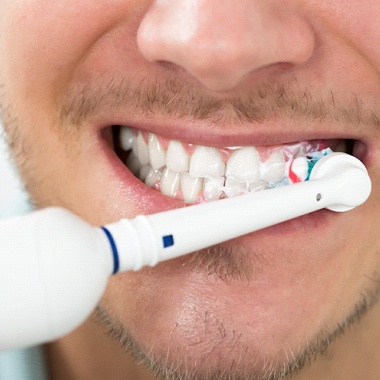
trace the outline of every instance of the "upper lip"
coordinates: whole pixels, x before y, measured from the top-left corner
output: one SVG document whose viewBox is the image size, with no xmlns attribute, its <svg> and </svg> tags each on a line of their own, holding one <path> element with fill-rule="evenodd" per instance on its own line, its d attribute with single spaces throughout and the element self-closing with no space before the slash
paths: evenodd
<svg viewBox="0 0 380 380">
<path fill-rule="evenodd" d="M 156 134 L 171 140 L 176 140 L 192 144 L 215 147 L 242 146 L 266 146 L 288 144 L 304 141 L 324 139 L 324 140 L 343 139 L 358 140 L 359 136 L 356 134 L 340 128 L 321 128 L 317 126 L 313 128 L 309 126 L 309 130 L 294 127 L 290 128 L 271 121 L 265 123 L 253 125 L 236 125 L 230 126 L 209 124 L 203 121 L 199 122 L 193 121 L 174 121 L 156 122 L 149 120 L 127 120 L 113 117 L 112 123 L 99 123 L 97 128 L 101 129 L 115 125 L 122 125 L 131 127 L 140 130 Z"/>
<path fill-rule="evenodd" d="M 268 115 L 262 120 L 248 122 L 226 111 L 220 110 L 209 117 L 203 119 L 189 116 L 172 115 L 156 110 L 149 111 L 137 108 L 127 103 L 113 107 L 108 104 L 100 105 L 94 112 L 87 115 L 85 124 L 97 131 L 117 125 L 129 126 L 135 129 L 153 133 L 169 140 L 175 140 L 191 144 L 214 147 L 245 146 L 267 146 L 297 143 L 301 141 L 320 140 L 333 140 L 342 139 L 363 141 L 368 152 L 373 150 L 374 144 L 373 128 L 367 127 L 358 128 L 356 124 L 343 119 L 335 120 L 334 115 L 330 115 L 323 119 L 302 115 L 298 118 L 292 118 L 288 115 Z"/>
</svg>

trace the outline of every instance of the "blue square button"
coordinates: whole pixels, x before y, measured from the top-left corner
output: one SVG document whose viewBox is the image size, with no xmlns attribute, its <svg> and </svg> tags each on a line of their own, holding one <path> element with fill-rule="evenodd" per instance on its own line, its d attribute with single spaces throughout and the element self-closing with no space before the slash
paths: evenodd
<svg viewBox="0 0 380 380">
<path fill-rule="evenodd" d="M 174 239 L 173 235 L 165 235 L 167 236 L 163 236 L 163 244 L 164 248 L 166 248 L 170 247 L 174 245 Z"/>
</svg>

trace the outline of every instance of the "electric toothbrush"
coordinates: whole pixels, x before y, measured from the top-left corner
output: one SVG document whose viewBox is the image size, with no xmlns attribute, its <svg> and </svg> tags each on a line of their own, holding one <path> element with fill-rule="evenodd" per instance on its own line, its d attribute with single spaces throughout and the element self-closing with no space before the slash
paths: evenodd
<svg viewBox="0 0 380 380">
<path fill-rule="evenodd" d="M 162 261 L 172 259 L 293 218 L 325 208 L 338 212 L 348 211 L 366 201 L 371 191 L 371 182 L 365 167 L 358 159 L 343 153 L 331 153 L 318 161 L 313 168 L 308 181 L 222 200 L 119 221 L 99 228 L 94 228 L 66 210 L 59 208 L 49 208 L 11 219 L 0 223 L 0 350 L 44 343 L 63 336 L 83 322 L 93 310 L 101 297 L 110 276 L 115 273 L 141 269 L 144 265 L 153 266 Z M 209 227 L 216 218 L 219 222 L 217 229 Z"/>
</svg>

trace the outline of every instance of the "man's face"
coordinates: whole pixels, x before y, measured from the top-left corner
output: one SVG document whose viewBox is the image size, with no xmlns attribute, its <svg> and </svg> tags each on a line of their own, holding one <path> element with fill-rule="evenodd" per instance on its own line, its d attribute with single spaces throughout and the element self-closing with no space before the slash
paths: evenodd
<svg viewBox="0 0 380 380">
<path fill-rule="evenodd" d="M 265 156 L 271 146 L 320 139 L 335 147 L 338 140 L 354 140 L 353 153 L 366 164 L 373 182 L 372 195 L 366 204 L 348 213 L 319 212 L 227 242 L 208 251 L 164 263 L 137 273 L 120 274 L 111 279 L 99 309 L 118 327 L 122 326 L 138 351 L 161 367 L 206 374 L 237 373 L 266 373 L 286 367 L 292 361 L 321 348 L 329 337 L 352 316 L 366 296 L 369 301 L 377 289 L 376 276 L 379 266 L 380 180 L 380 54 L 379 3 L 375 1 L 306 1 L 120 0 L 97 1 L 79 0 L 1 0 L 0 5 L 0 84 L 2 119 L 22 175 L 34 203 L 40 207 L 58 205 L 68 208 L 95 225 L 183 206 L 183 192 L 177 190 L 175 198 L 163 194 L 162 177 L 153 189 L 134 176 L 121 159 L 117 126 L 129 126 L 146 136 L 153 132 L 165 148 L 173 141 L 180 141 L 190 157 L 197 145 L 214 147 L 221 156 L 225 147 L 254 146 Z M 166 192 L 177 185 L 175 175 Z M 174 152 L 174 161 L 180 160 L 180 152 Z M 209 228 L 218 228 L 218 221 Z"/>
</svg>

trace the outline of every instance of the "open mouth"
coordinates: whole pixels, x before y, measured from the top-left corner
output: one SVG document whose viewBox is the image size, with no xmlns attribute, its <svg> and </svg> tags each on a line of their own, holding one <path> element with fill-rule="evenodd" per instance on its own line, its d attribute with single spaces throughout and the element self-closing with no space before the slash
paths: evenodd
<svg viewBox="0 0 380 380">
<path fill-rule="evenodd" d="M 167 139 L 152 133 L 144 132 L 126 126 L 114 125 L 112 129 L 112 144 L 116 154 L 132 173 L 149 187 L 167 196 L 178 199 L 191 204 L 231 197 L 254 191 L 258 191 L 306 180 L 310 172 L 311 163 L 317 161 L 321 156 L 333 151 L 345 152 L 353 155 L 355 140 L 336 139 L 332 140 L 313 140 L 273 146 L 239 146 L 218 148 L 191 144 Z"/>
</svg>

